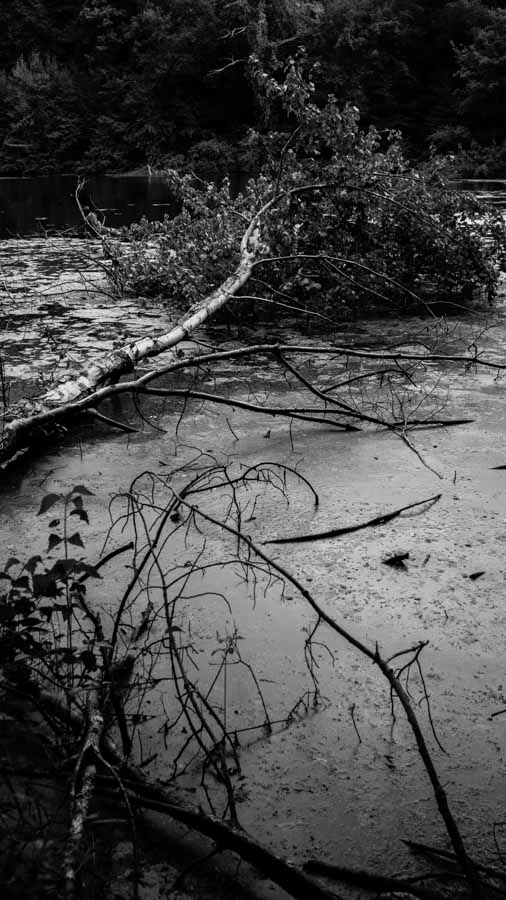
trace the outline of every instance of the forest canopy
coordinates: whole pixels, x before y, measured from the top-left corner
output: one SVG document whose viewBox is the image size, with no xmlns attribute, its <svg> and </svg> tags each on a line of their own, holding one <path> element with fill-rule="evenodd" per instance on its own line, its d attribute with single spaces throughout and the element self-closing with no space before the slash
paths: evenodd
<svg viewBox="0 0 506 900">
<path fill-rule="evenodd" d="M 322 99 L 331 92 L 341 105 L 349 102 L 360 108 L 363 126 L 374 125 L 378 131 L 401 130 L 406 150 L 413 158 L 427 157 L 433 150 L 456 155 L 456 168 L 464 174 L 502 175 L 506 158 L 506 119 L 503 113 L 506 87 L 506 7 L 503 0 L 485 3 L 478 0 L 382 0 L 327 0 L 303 3 L 286 0 L 236 0 L 224 4 L 213 0 L 14 0 L 2 12 L 3 28 L 0 37 L 0 171 L 4 174 L 38 174 L 56 171 L 125 171 L 145 164 L 161 168 L 185 163 L 205 173 L 247 168 L 250 161 L 245 145 L 248 129 L 263 126 L 263 110 L 247 62 L 254 53 L 267 71 L 304 46 L 311 62 L 317 64 L 316 85 Z"/>
</svg>

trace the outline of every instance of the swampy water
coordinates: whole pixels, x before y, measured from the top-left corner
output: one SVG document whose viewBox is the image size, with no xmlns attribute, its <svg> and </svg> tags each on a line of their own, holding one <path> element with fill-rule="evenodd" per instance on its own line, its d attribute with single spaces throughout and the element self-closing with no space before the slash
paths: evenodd
<svg viewBox="0 0 506 900">
<path fill-rule="evenodd" d="M 47 544 L 46 517 L 35 516 L 43 495 L 83 483 L 94 494 L 86 499 L 90 522 L 84 535 L 87 559 L 97 559 L 112 520 L 117 521 L 108 546 L 124 541 L 118 496 L 143 472 L 139 487 L 147 494 L 170 473 L 177 488 L 190 476 L 181 467 L 190 461 L 193 475 L 207 464 L 226 464 L 234 471 L 263 462 L 288 464 L 310 481 L 321 499 L 316 508 L 308 487 L 290 475 L 285 497 L 268 484 L 258 485 L 245 499 L 244 528 L 254 541 L 350 525 L 441 493 L 436 505 L 383 526 L 313 543 L 270 546 L 271 556 L 294 574 L 328 612 L 371 648 L 377 642 L 387 657 L 424 640 L 423 672 L 440 747 L 433 738 L 418 675 L 410 686 L 439 772 L 466 841 L 481 860 L 496 861 L 493 823 L 503 823 L 506 740 L 505 606 L 506 481 L 506 422 L 502 371 L 432 362 L 423 374 L 424 391 L 446 416 L 471 418 L 470 424 L 439 430 L 423 430 L 413 436 L 414 450 L 388 432 L 339 433 L 324 426 L 266 418 L 243 410 L 190 404 L 183 411 L 176 401 L 149 402 L 141 420 L 126 400 L 107 412 L 137 423 L 138 433 L 126 435 L 98 426 L 84 428 L 3 478 L 1 513 L 1 557 L 43 555 Z M 179 620 L 199 648 L 197 678 L 206 685 L 225 637 L 239 634 L 241 655 L 253 667 L 272 720 L 283 720 L 270 735 L 254 727 L 263 721 L 262 704 L 246 669 L 231 673 L 224 707 L 241 737 L 242 786 L 239 813 L 242 824 L 283 856 L 299 862 L 312 856 L 339 864 L 402 873 L 414 868 L 403 838 L 447 846 L 431 790 L 408 729 L 399 712 L 392 722 L 389 693 L 372 664 L 330 633 L 322 631 L 315 651 L 322 701 L 316 709 L 297 703 L 313 687 L 304 659 L 305 640 L 316 619 L 301 596 L 258 573 L 256 583 L 244 581 L 243 572 L 214 565 L 205 578 L 193 573 Z M 1 242 L 3 382 L 11 400 L 33 394 L 91 358 L 135 336 L 165 330 L 171 312 L 108 296 L 98 249 L 91 241 L 40 238 Z M 303 340 L 316 346 L 324 339 L 359 346 L 437 341 L 441 352 L 465 351 L 476 340 L 491 360 L 506 363 L 506 319 L 501 301 L 494 310 L 436 324 L 417 317 L 400 324 L 392 319 L 342 325 L 333 335 L 257 328 L 247 340 Z M 214 377 L 203 375 L 201 385 L 254 402 L 308 406 L 308 398 L 264 359 L 261 364 L 227 362 Z M 172 756 L 164 737 L 169 690 L 163 658 L 157 661 L 159 679 L 136 751 L 154 776 L 168 778 Z M 164 571 L 180 572 L 203 553 L 207 561 L 224 562 L 234 550 L 234 538 L 203 521 L 200 532 L 166 541 L 161 558 Z M 130 575 L 125 561 L 116 561 L 89 595 L 105 614 L 113 615 L 120 589 Z M 343 373 L 343 360 L 318 354 L 304 365 L 306 373 L 328 386 Z M 196 337 L 204 345 L 236 346 L 238 338 L 212 327 Z M 203 802 L 191 771 L 180 784 L 190 802 Z M 385 557 L 409 553 L 404 569 L 384 565 Z M 223 514 L 223 501 L 214 496 L 204 508 L 216 518 Z M 254 889 L 262 896 L 284 897 L 259 880 Z M 415 386 L 408 401 L 413 409 L 423 396 Z M 361 374 L 363 363 L 357 361 L 352 372 Z M 155 584 L 149 600 L 158 603 Z M 494 829 L 502 841 L 504 824 Z M 285 717 L 297 707 L 288 727 Z"/>
</svg>

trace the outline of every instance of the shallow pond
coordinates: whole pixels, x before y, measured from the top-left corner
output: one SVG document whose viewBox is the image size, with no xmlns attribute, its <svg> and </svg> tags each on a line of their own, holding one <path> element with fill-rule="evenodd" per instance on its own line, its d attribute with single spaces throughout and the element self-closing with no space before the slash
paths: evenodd
<svg viewBox="0 0 506 900">
<path fill-rule="evenodd" d="M 320 426 L 255 416 L 243 410 L 190 404 L 183 413 L 177 403 L 148 404 L 137 434 L 127 436 L 98 428 L 85 429 L 4 479 L 0 516 L 2 557 L 44 554 L 47 541 L 46 517 L 35 517 L 42 495 L 84 483 L 94 493 L 87 501 L 91 525 L 83 533 L 88 560 L 97 559 L 110 523 L 109 503 L 144 470 L 163 478 L 174 469 L 173 484 L 179 488 L 189 476 L 177 469 L 193 458 L 193 472 L 207 464 L 229 464 L 233 471 L 264 461 L 289 465 L 310 480 L 321 498 L 317 509 L 306 486 L 289 477 L 286 497 L 261 484 L 245 500 L 245 529 L 253 541 L 350 525 L 441 493 L 440 502 L 421 513 L 336 539 L 269 547 L 272 558 L 295 574 L 328 612 L 371 648 L 377 641 L 387 656 L 427 639 L 422 665 L 441 750 L 432 737 L 419 679 L 411 687 L 438 768 L 466 840 L 480 858 L 495 859 L 492 824 L 504 821 L 504 770 L 506 738 L 504 645 L 506 637 L 505 579 L 506 511 L 505 471 L 493 467 L 506 464 L 504 386 L 496 370 L 473 370 L 433 363 L 425 373 L 425 384 L 446 415 L 473 417 L 471 425 L 416 433 L 416 454 L 394 435 L 369 430 L 348 435 Z M 225 707 L 241 737 L 243 778 L 239 815 L 244 826 L 284 856 L 299 861 L 310 856 L 345 865 L 400 872 L 413 868 L 402 838 L 445 844 L 430 787 L 401 714 L 392 722 L 388 689 L 370 663 L 333 635 L 322 631 L 315 652 L 323 701 L 317 709 L 298 707 L 289 726 L 278 724 L 270 737 L 259 727 L 264 713 L 248 678 L 231 671 Z M 99 254 L 93 242 L 50 240 L 0 243 L 0 261 L 4 281 L 2 338 L 6 384 L 12 398 L 34 392 L 90 357 L 141 334 L 165 329 L 170 312 L 116 301 L 104 294 Z M 180 627 L 190 630 L 200 650 L 198 679 L 207 685 L 224 639 L 238 631 L 242 657 L 253 666 L 272 720 L 282 720 L 313 685 L 304 662 L 304 643 L 315 616 L 300 595 L 258 574 L 255 591 L 237 571 L 217 565 L 204 580 L 194 572 L 181 608 Z M 265 361 L 263 366 L 226 364 L 218 373 L 219 389 L 251 401 L 267 398 L 274 404 L 308 405 L 308 400 Z M 163 657 L 157 661 L 159 680 L 137 750 L 154 776 L 166 778 L 174 748 L 162 739 L 171 701 Z M 234 538 L 206 523 L 183 540 L 179 532 L 166 542 L 160 561 L 164 571 L 179 572 L 204 552 L 208 561 L 223 562 L 234 552 Z M 445 350 L 464 350 L 478 335 L 490 358 L 506 361 L 506 322 L 500 308 L 490 317 L 455 321 L 439 328 L 439 346 Z M 406 324 L 404 338 L 393 319 L 343 327 L 335 339 L 358 346 L 429 340 L 431 325 L 415 318 Z M 112 616 L 120 589 L 129 576 L 126 560 L 112 565 L 89 597 Z M 323 385 L 342 373 L 342 362 L 320 355 L 309 364 Z M 209 330 L 197 337 L 204 343 L 234 341 L 221 332 Z M 387 556 L 410 553 L 404 569 L 383 565 Z M 223 516 L 223 501 L 216 496 L 205 507 L 215 517 Z M 120 401 L 113 415 L 134 418 L 130 404 Z M 193 800 L 198 776 L 181 781 Z M 257 890 L 267 896 L 285 896 L 258 883 Z M 153 581 L 149 598 L 156 607 L 159 589 Z M 117 529 L 112 543 L 126 539 Z M 314 333 L 305 343 L 322 340 Z"/>
</svg>

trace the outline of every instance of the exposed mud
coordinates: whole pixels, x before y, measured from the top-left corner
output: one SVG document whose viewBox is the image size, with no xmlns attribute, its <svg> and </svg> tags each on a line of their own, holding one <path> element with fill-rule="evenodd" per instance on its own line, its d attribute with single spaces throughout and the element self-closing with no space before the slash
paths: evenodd
<svg viewBox="0 0 506 900">
<path fill-rule="evenodd" d="M 339 527 L 368 519 L 441 492 L 441 500 L 427 511 L 399 518 L 384 526 L 314 543 L 265 547 L 301 580 L 329 613 L 373 649 L 377 642 L 387 657 L 422 640 L 429 642 L 421 658 L 435 726 L 444 753 L 433 739 L 418 677 L 411 686 L 435 761 L 467 844 L 481 860 L 498 862 L 492 831 L 504 837 L 504 774 L 506 738 L 505 608 L 506 470 L 493 468 L 506 464 L 504 386 L 496 371 L 433 365 L 424 372 L 424 389 L 432 388 L 432 404 L 449 416 L 474 418 L 472 425 L 416 433 L 416 454 L 394 435 L 369 431 L 345 436 L 320 425 L 292 424 L 229 409 L 224 412 L 192 404 L 182 417 L 177 407 L 146 407 L 143 429 L 133 437 L 86 430 L 58 451 L 44 453 L 4 486 L 0 516 L 2 557 L 43 553 L 47 534 L 35 515 L 42 494 L 84 484 L 95 493 L 89 500 L 90 526 L 86 534 L 87 557 L 96 559 L 109 523 L 108 502 L 142 471 L 167 472 L 204 450 L 212 460 L 246 466 L 265 460 L 290 464 L 312 482 L 321 499 L 315 510 L 309 492 L 294 479 L 289 485 L 289 501 L 263 488 L 245 529 L 254 541 Z M 312 856 L 340 864 L 399 874 L 413 871 L 413 861 L 402 841 L 406 838 L 447 846 L 426 775 L 400 711 L 392 723 L 389 690 L 371 664 L 333 635 L 322 630 L 318 675 L 324 700 L 316 710 L 299 707 L 289 727 L 277 726 L 269 737 L 260 729 L 244 735 L 241 759 L 244 775 L 239 812 L 242 825 L 279 853 L 299 863 Z M 59 272 L 59 245 L 42 245 L 48 277 L 41 291 L 34 242 L 20 242 L 17 254 L 24 267 L 17 290 L 8 261 L 2 264 L 11 295 L 4 312 L 3 354 L 13 396 L 34 388 L 33 356 L 43 381 L 67 365 L 153 328 L 152 311 L 115 303 L 100 293 L 86 293 Z M 236 628 L 242 637 L 241 652 L 254 667 L 273 720 L 282 720 L 312 685 L 304 661 L 304 641 L 315 617 L 295 591 L 259 583 L 256 593 L 229 569 L 218 569 L 187 604 L 186 617 L 202 649 L 199 678 L 206 679 L 221 637 Z M 486 325 L 480 340 L 491 357 L 506 362 L 506 322 L 499 311 L 492 323 L 469 319 L 440 327 L 440 349 L 465 349 Z M 220 369 L 222 388 L 246 399 L 269 393 L 271 400 L 286 404 L 288 386 L 271 367 L 257 372 L 248 364 Z M 385 321 L 344 328 L 341 339 L 369 345 L 428 339 L 428 322 L 413 319 L 402 336 L 397 322 Z M 153 701 L 143 735 L 142 758 L 157 755 L 146 771 L 164 780 L 170 759 L 159 731 L 165 719 L 163 686 Z M 229 684 L 228 712 L 239 730 L 262 722 L 259 701 L 246 678 Z M 122 562 L 110 569 L 94 600 L 111 609 L 127 573 Z M 168 567 L 182 565 L 199 551 L 202 538 L 194 537 L 187 545 L 167 544 L 162 563 Z M 205 525 L 206 551 L 219 560 L 231 552 L 234 540 Z M 169 865 L 150 868 L 143 898 L 153 897 L 173 872 Z M 322 356 L 310 364 L 330 384 L 341 372 L 342 364 Z M 282 898 L 284 893 L 257 880 L 241 893 Z M 385 558 L 409 552 L 404 569 L 385 566 Z M 308 404 L 297 389 L 290 388 L 290 405 Z M 198 775 L 182 784 L 192 802 Z M 222 885 L 220 896 L 239 896 L 239 889 Z M 37 292 L 26 291 L 30 272 L 38 285 Z M 414 410 L 422 395 L 417 388 L 409 402 Z M 132 408 L 124 403 L 119 412 L 132 416 Z M 97 275 L 84 274 L 97 288 Z M 224 593 L 232 609 L 217 598 Z M 161 313 L 155 329 L 164 329 Z"/>
</svg>

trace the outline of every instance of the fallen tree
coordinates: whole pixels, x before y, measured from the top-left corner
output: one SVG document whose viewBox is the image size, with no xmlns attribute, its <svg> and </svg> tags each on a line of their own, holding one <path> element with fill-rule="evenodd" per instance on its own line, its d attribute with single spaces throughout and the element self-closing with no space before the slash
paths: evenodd
<svg viewBox="0 0 506 900">
<path fill-rule="evenodd" d="M 203 354 L 179 347 L 201 327 L 221 314 L 250 323 L 274 308 L 282 313 L 309 316 L 329 328 L 338 328 L 343 316 L 381 310 L 422 310 L 431 317 L 443 297 L 446 307 L 460 308 L 481 290 L 490 300 L 495 288 L 505 227 L 501 219 L 485 212 L 470 197 L 458 196 L 447 187 L 439 163 L 419 172 L 408 167 L 395 137 L 386 141 L 373 130 L 361 132 L 356 108 L 338 109 L 332 96 L 321 109 L 313 102 L 314 85 L 303 77 L 301 64 L 290 60 L 281 82 L 252 66 L 264 94 L 272 131 L 251 136 L 251 150 L 263 172 L 249 183 L 243 195 L 233 198 L 228 185 L 195 185 L 193 178 L 167 173 L 180 212 L 161 223 L 140 223 L 118 236 L 95 222 L 92 226 L 108 260 L 110 280 L 118 290 L 153 296 L 176 311 L 174 326 L 165 333 L 134 341 L 65 379 L 39 397 L 4 408 L 0 460 L 3 465 L 31 446 L 40 448 L 48 438 L 86 414 L 129 431 L 134 426 L 104 418 L 97 407 L 115 392 L 155 393 L 147 383 L 183 368 L 196 371 L 226 358 L 221 352 Z M 361 422 L 405 430 L 409 425 L 403 410 L 402 425 L 394 416 L 376 415 L 338 395 L 349 390 L 350 379 L 325 394 L 297 370 L 299 355 L 325 351 L 346 360 L 359 356 L 372 366 L 362 378 L 391 377 L 409 387 L 425 364 L 444 359 L 460 364 L 502 367 L 502 363 L 484 359 L 474 344 L 464 355 L 434 354 L 429 347 L 376 351 L 327 343 L 323 348 L 271 344 L 257 347 L 258 353 L 268 353 L 320 401 L 311 419 L 351 430 Z M 127 382 L 120 382 L 143 362 L 165 353 L 160 369 Z M 413 425 L 441 422 L 433 409 L 420 421 L 413 417 Z M 307 417 L 289 407 L 269 414 Z M 193 397 L 194 384 L 190 382 L 185 396 Z M 169 396 L 171 390 L 165 386 L 158 395 Z"/>
</svg>

